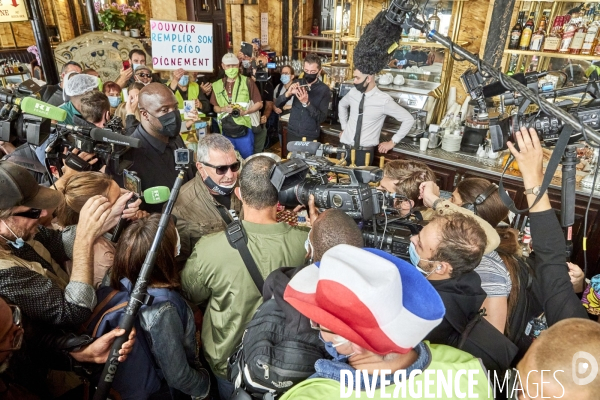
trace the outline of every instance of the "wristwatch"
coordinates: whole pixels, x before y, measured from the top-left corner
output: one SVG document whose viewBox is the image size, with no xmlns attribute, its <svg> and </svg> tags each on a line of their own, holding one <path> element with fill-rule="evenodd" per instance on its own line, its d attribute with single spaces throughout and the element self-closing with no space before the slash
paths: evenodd
<svg viewBox="0 0 600 400">
<path fill-rule="evenodd" d="M 304 107 L 307 107 L 309 104 L 309 102 L 305 103 L 302 103 L 303 108 Z"/>
<path fill-rule="evenodd" d="M 541 187 L 542 186 L 538 185 L 532 188 L 528 189 L 525 190 L 524 193 L 526 195 L 532 194 L 537 196 L 538 195 L 539 195 Z"/>
</svg>

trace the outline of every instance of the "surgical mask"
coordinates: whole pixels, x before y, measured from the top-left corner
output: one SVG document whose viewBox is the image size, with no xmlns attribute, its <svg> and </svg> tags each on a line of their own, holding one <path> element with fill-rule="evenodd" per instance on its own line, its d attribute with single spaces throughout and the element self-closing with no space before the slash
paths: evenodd
<svg viewBox="0 0 600 400">
<path fill-rule="evenodd" d="M 316 81 L 317 79 L 318 74 L 311 74 L 305 73 L 304 76 L 304 80 L 305 78 L 306 82 L 310 84 Z"/>
<path fill-rule="evenodd" d="M 2 222 L 10 232 L 11 234 L 15 236 L 16 240 L 12 241 L 0 235 L 1 238 L 5 240 L 8 244 L 12 245 L 14 248 L 19 249 L 23 247 L 25 243 L 25 242 L 22 238 L 18 237 L 6 223 L 7 222 L 3 221 Z"/>
<path fill-rule="evenodd" d="M 121 102 L 121 97 L 115 96 L 108 96 L 109 103 L 111 107 L 116 108 Z"/>
<path fill-rule="evenodd" d="M 204 182 L 209 189 L 221 195 L 225 196 L 230 195 L 233 191 L 235 187 L 235 183 L 231 185 L 227 186 L 218 185 L 207 173 L 206 179 L 205 177 Z"/>
<path fill-rule="evenodd" d="M 341 342 L 334 344 L 330 342 L 324 340 L 320 331 L 319 333 L 319 337 L 321 341 L 325 344 L 325 348 L 328 354 L 332 357 L 334 361 L 341 362 L 347 362 L 348 358 L 356 353 L 353 353 L 346 355 L 338 353 L 336 348 L 346 343 L 350 343 L 346 338 Z"/>
<path fill-rule="evenodd" d="M 420 267 L 419 266 L 421 259 L 419 255 L 416 250 L 415 244 L 411 242 L 409 245 L 409 254 L 411 263 L 415 266 L 418 271 L 422 273 L 425 277 L 426 278 L 427 278 L 436 270 L 433 270 L 429 272 L 427 272 Z M 426 260 L 424 261 L 428 261 L 430 260 Z"/>
<path fill-rule="evenodd" d="M 183 86 L 187 86 L 189 83 L 189 76 L 187 75 L 183 75 L 179 80 L 179 85 Z"/>
<path fill-rule="evenodd" d="M 136 63 L 132 64 L 133 70 L 134 71 L 138 68 L 144 65 L 140 64 L 134 64 Z"/>
<path fill-rule="evenodd" d="M 182 125 L 181 116 L 179 110 L 175 110 L 158 117 L 156 117 L 161 124 L 161 127 L 158 131 L 159 134 L 172 138 L 179 134 L 181 129 L 181 123 Z"/>
<path fill-rule="evenodd" d="M 227 77 L 234 79 L 233 78 L 237 77 L 237 76 L 239 72 L 239 69 L 236 67 L 232 68 L 229 68 L 225 70 L 225 74 L 227 75 Z"/>
<path fill-rule="evenodd" d="M 251 67 L 251 62 L 248 60 L 242 60 L 242 64 L 243 68 L 247 68 L 246 69 Z"/>
<path fill-rule="evenodd" d="M 363 81 L 363 82 L 358 84 L 354 84 L 355 88 L 361 93 L 364 93 L 366 90 L 368 85 L 365 85 L 366 81 L 368 77 L 366 77 Z"/>
<path fill-rule="evenodd" d="M 284 84 L 285 85 L 289 83 L 291 79 L 291 76 L 289 75 L 281 75 L 280 79 L 282 84 Z"/>
<path fill-rule="evenodd" d="M 176 253 L 175 255 L 176 257 L 180 255 L 181 245 L 181 239 L 177 229 L 175 229 L 177 238 L 176 247 Z"/>
</svg>

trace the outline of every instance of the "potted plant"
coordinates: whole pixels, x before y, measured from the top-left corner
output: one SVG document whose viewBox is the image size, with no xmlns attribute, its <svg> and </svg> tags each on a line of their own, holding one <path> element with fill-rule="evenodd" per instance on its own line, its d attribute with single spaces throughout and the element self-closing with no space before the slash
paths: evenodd
<svg viewBox="0 0 600 400">
<path fill-rule="evenodd" d="M 124 11 L 125 16 L 125 20 L 126 26 L 130 29 L 132 37 L 140 37 L 140 33 L 143 31 L 146 21 L 146 15 L 141 12 L 141 7 L 139 2 L 130 7 L 126 7 L 126 11 Z"/>
<path fill-rule="evenodd" d="M 103 29 L 107 31 L 111 31 L 115 33 L 120 34 L 122 29 L 125 28 L 125 17 L 123 13 L 118 4 L 114 3 L 110 4 L 102 4 L 96 1 L 95 7 L 100 23 Z"/>
</svg>

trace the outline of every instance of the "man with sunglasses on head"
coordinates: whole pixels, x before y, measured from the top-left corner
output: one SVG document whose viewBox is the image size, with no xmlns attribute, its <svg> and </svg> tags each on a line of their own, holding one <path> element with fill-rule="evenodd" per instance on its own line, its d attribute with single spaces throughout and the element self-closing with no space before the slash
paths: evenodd
<svg viewBox="0 0 600 400">
<path fill-rule="evenodd" d="M 177 227 L 181 234 L 181 255 L 188 257 L 196 243 L 202 236 L 213 233 L 223 231 L 229 221 L 228 210 L 234 210 L 239 214 L 242 210 L 242 203 L 234 192 L 238 179 L 238 174 L 241 164 L 237 159 L 233 144 L 225 137 L 218 134 L 208 134 L 198 142 L 196 167 L 197 171 L 194 178 L 182 186 L 172 212 L 177 218 Z"/>
<path fill-rule="evenodd" d="M 182 272 L 181 282 L 184 296 L 196 305 L 208 302 L 204 317 L 201 336 L 204 354 L 217 379 L 221 399 L 229 399 L 233 391 L 233 384 L 226 380 L 227 360 L 241 340 L 244 329 L 262 300 L 261 294 L 253 280 L 239 251 L 231 246 L 224 231 L 202 237 L 196 245 Z M 267 156 L 257 156 L 246 162 L 241 171 L 239 185 L 234 191 L 241 201 L 244 215 L 242 223 L 247 241 L 247 248 L 264 280 L 270 272 L 284 265 L 302 265 L 306 253 L 304 247 L 308 232 L 276 220 L 278 197 L 278 192 L 271 182 L 269 176 L 275 161 Z"/>
</svg>

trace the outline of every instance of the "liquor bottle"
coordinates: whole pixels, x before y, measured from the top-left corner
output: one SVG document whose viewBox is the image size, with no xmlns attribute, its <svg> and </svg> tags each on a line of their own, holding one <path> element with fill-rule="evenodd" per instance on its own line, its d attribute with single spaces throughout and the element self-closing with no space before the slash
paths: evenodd
<svg viewBox="0 0 600 400">
<path fill-rule="evenodd" d="M 579 24 L 576 30 L 572 41 L 569 47 L 569 54 L 579 54 L 581 51 L 587 31 L 587 27 L 583 21 Z"/>
<path fill-rule="evenodd" d="M 597 45 L 598 41 L 598 35 L 600 24 L 600 16 L 595 14 L 594 20 L 590 25 L 586 34 L 582 48 L 580 54 L 589 55 L 593 53 Z"/>
<path fill-rule="evenodd" d="M 534 14 L 535 13 L 531 12 L 529 18 L 525 24 L 521 36 L 519 47 L 520 50 L 528 50 L 530 45 L 531 39 L 533 34 L 534 24 Z"/>
<path fill-rule="evenodd" d="M 548 52 L 557 52 L 560 47 L 561 40 L 562 38 L 561 31 L 564 19 L 564 16 L 557 16 L 554 21 L 553 27 L 545 39 L 543 47 L 543 51 Z"/>
<path fill-rule="evenodd" d="M 434 12 L 432 16 L 428 19 L 428 22 L 430 30 L 433 30 L 438 31 L 440 26 L 441 21 L 438 15 L 438 6 L 437 4 L 434 8 Z"/>
<path fill-rule="evenodd" d="M 546 19 L 545 15 L 543 15 L 537 30 L 532 36 L 529 50 L 533 51 L 541 51 L 542 47 L 546 34 Z"/>
<path fill-rule="evenodd" d="M 509 44 L 508 48 L 511 49 L 518 49 L 522 32 L 523 28 L 522 30 L 521 20 L 524 14 L 524 12 L 519 12 L 519 16 L 517 21 L 515 25 L 512 29 L 511 31 Z"/>
<path fill-rule="evenodd" d="M 512 54 L 509 63 L 509 65 L 507 73 L 508 76 L 514 75 L 517 66 L 518 58 L 518 54 Z"/>
<path fill-rule="evenodd" d="M 568 53 L 570 46 L 576 31 L 578 25 L 578 21 L 576 19 L 572 19 L 564 23 L 563 32 L 560 47 L 558 51 L 560 53 Z"/>
</svg>

